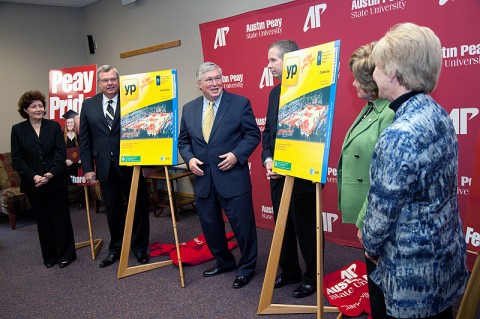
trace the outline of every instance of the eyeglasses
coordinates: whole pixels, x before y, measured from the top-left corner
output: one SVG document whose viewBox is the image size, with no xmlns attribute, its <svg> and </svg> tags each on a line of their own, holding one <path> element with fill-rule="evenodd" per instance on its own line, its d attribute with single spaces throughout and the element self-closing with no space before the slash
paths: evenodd
<svg viewBox="0 0 480 319">
<path fill-rule="evenodd" d="M 218 83 L 222 82 L 222 76 L 218 76 L 214 78 L 210 78 L 212 77 L 202 80 L 206 83 L 209 84 L 213 84 L 214 80 L 217 84 Z"/>
<path fill-rule="evenodd" d="M 100 79 L 99 82 L 101 82 L 102 84 L 106 84 L 110 82 L 114 83 L 119 79 L 116 77 L 112 77 L 114 78 L 110 78 L 106 79 L 108 78 Z"/>
</svg>

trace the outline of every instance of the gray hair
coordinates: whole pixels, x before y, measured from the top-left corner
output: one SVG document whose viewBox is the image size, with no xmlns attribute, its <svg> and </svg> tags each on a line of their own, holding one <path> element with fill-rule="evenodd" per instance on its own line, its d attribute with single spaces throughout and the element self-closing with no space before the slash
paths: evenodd
<svg viewBox="0 0 480 319">
<path fill-rule="evenodd" d="M 108 72 L 113 69 L 118 77 L 118 73 L 117 69 L 110 65 L 101 65 L 97 70 L 97 80 L 98 82 L 100 73 Z"/>
<path fill-rule="evenodd" d="M 222 69 L 216 64 L 212 62 L 204 62 L 198 67 L 196 73 L 196 77 L 197 81 L 201 81 L 203 79 L 203 75 L 208 72 L 211 71 L 218 69 L 220 71 L 220 75 L 222 75 Z"/>
</svg>

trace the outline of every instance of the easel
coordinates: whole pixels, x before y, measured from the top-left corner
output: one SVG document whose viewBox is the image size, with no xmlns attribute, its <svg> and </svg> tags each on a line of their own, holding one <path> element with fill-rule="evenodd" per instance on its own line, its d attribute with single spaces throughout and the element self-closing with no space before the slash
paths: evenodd
<svg viewBox="0 0 480 319">
<path fill-rule="evenodd" d="M 169 260 L 152 263 L 130 267 L 128 267 L 128 261 L 131 244 L 132 230 L 136 203 L 138 190 L 138 186 L 141 170 L 141 166 L 134 166 L 130 192 L 127 211 L 123 240 L 117 277 L 118 279 L 143 272 L 162 267 L 168 265 L 173 264 L 173 260 Z M 167 184 L 169 201 L 172 214 L 171 214 L 177 254 L 182 288 L 185 287 L 184 281 L 183 270 L 180 253 L 175 216 L 173 215 L 174 208 L 169 176 L 168 167 L 164 166 Z"/>
<path fill-rule="evenodd" d="M 325 307 L 323 304 L 323 245 L 322 234 L 323 228 L 321 210 L 321 184 L 316 183 L 316 230 L 317 252 L 317 306 L 281 304 L 272 304 L 274 284 L 279 262 L 280 255 L 286 224 L 295 177 L 290 176 L 286 176 L 281 200 L 270 252 L 260 299 L 257 314 L 279 314 L 308 313 L 317 313 L 317 318 L 324 319 L 324 312 L 339 312 L 338 307 Z M 341 312 L 337 318 L 338 319 L 342 318 Z"/>
<path fill-rule="evenodd" d="M 85 247 L 90 245 L 91 249 L 92 256 L 92 260 L 95 260 L 98 252 L 102 244 L 102 239 L 93 239 L 93 234 L 91 225 L 90 210 L 88 192 L 88 186 L 84 184 L 84 189 L 86 208 L 87 219 L 88 223 L 89 235 L 89 241 L 80 242 L 75 244 L 75 249 L 77 249 Z"/>
<path fill-rule="evenodd" d="M 474 319 L 476 311 L 480 302 L 480 258 L 477 252 L 469 251 L 467 252 L 478 255 L 472 271 L 463 297 L 457 315 L 456 319 Z"/>
</svg>

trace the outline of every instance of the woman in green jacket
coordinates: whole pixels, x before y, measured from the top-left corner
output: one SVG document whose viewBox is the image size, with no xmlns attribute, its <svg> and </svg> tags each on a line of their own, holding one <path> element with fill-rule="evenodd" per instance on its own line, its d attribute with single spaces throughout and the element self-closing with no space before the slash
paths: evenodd
<svg viewBox="0 0 480 319">
<path fill-rule="evenodd" d="M 357 228 L 362 229 L 366 206 L 367 193 L 370 185 L 369 174 L 370 163 L 375 145 L 382 131 L 392 123 L 394 112 L 389 107 L 389 101 L 378 98 L 378 88 L 372 76 L 375 66 L 369 57 L 376 42 L 361 46 L 353 52 L 349 61 L 349 66 L 354 78 L 353 86 L 356 88 L 358 97 L 368 102 L 362 109 L 346 134 L 339 159 L 337 180 L 338 188 L 338 207 L 342 214 L 343 223 L 356 224 Z M 382 291 L 369 279 L 369 285 L 370 299 L 373 319 L 378 318 L 383 318 L 386 313 Z M 375 264 L 366 258 L 367 270 L 368 275 L 375 269 Z"/>
</svg>

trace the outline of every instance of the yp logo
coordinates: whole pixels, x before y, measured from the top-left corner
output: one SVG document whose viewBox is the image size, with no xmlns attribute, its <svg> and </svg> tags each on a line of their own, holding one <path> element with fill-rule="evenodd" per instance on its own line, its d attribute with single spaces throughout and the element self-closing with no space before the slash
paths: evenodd
<svg viewBox="0 0 480 319">
<path fill-rule="evenodd" d="M 123 99 L 128 101 L 130 100 L 134 100 L 138 99 L 138 89 L 139 87 L 137 79 L 133 78 L 134 79 L 126 79 L 122 81 L 122 93 L 125 97 Z"/>
<path fill-rule="evenodd" d="M 284 73 L 283 71 L 284 78 L 281 82 L 286 86 L 292 86 L 297 84 L 298 82 L 299 76 L 300 60 L 298 56 L 293 56 L 295 57 L 290 57 L 285 60 L 284 65 Z"/>
</svg>

